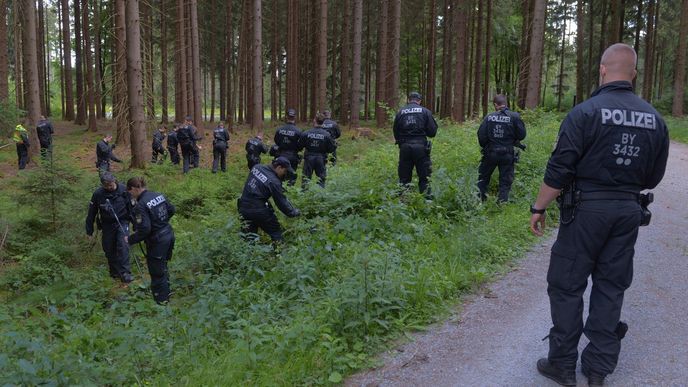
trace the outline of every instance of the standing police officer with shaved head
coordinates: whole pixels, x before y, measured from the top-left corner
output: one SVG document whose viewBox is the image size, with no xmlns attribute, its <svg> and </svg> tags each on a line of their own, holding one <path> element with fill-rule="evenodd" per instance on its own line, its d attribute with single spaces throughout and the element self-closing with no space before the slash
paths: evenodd
<svg viewBox="0 0 688 387">
<path fill-rule="evenodd" d="M 636 53 L 630 46 L 619 43 L 611 46 L 604 52 L 599 66 L 600 86 L 588 100 L 574 107 L 561 124 L 557 143 L 549 161 L 536 202 L 531 207 L 530 230 L 540 236 L 545 225 L 545 209 L 559 196 L 561 221 L 557 239 L 552 248 L 547 278 L 553 328 L 549 332 L 549 355 L 537 362 L 538 372 L 562 385 L 575 386 L 579 339 L 583 332 L 590 341 L 581 355 L 582 370 L 591 387 L 603 385 L 605 377 L 616 369 L 620 351 L 620 341 L 628 328 L 620 319 L 625 291 L 632 282 L 634 247 L 640 226 L 649 224 L 648 205 L 652 197 L 639 194 L 642 190 L 655 188 L 663 177 L 668 157 L 669 139 L 665 122 L 654 108 L 635 94 L 631 83 L 636 75 Z M 588 318 L 583 326 L 583 297 L 589 276 L 593 276 Z"/>
<path fill-rule="evenodd" d="M 408 97 L 408 104 L 401 109 L 395 116 L 393 129 L 395 141 L 399 146 L 399 157 L 398 172 L 400 184 L 407 186 L 411 183 L 413 167 L 415 167 L 419 180 L 419 191 L 430 198 L 429 178 L 431 174 L 431 144 L 426 137 L 435 137 L 438 128 L 437 124 L 430 111 L 420 105 L 421 95 L 416 92 L 411 92 Z"/>
<path fill-rule="evenodd" d="M 496 111 L 487 115 L 480 126 L 478 132 L 478 138 L 482 151 L 482 158 L 479 168 L 479 179 L 478 184 L 481 200 L 486 200 L 486 195 L 491 176 L 495 169 L 499 167 L 499 187 L 498 202 L 507 202 L 514 177 L 515 154 L 513 146 L 525 138 L 526 134 L 525 126 L 519 114 L 508 109 L 505 95 L 496 95 L 493 100 L 494 106 Z"/>
</svg>

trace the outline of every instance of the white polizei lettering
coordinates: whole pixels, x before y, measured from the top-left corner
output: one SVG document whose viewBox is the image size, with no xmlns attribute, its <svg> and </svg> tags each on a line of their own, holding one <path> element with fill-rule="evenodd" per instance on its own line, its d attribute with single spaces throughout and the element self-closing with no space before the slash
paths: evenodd
<svg viewBox="0 0 688 387">
<path fill-rule="evenodd" d="M 610 124 L 618 126 L 632 127 L 652 130 L 656 129 L 656 117 L 654 113 L 643 112 L 621 109 L 612 109 L 602 108 L 600 111 L 603 125 L 608 125 Z"/>
<path fill-rule="evenodd" d="M 510 123 L 511 119 L 511 117 L 507 116 L 500 115 L 500 116 L 495 115 L 491 115 L 487 117 L 487 120 L 491 122 L 508 123 Z"/>
<path fill-rule="evenodd" d="M 287 130 L 283 129 L 278 132 L 281 134 L 287 136 L 293 136 L 295 135 L 295 131 L 291 130 Z"/>
<path fill-rule="evenodd" d="M 160 195 L 146 203 L 147 207 L 150 209 L 164 202 L 165 202 L 165 200 L 164 196 Z"/>
<path fill-rule="evenodd" d="M 422 108 L 418 107 L 416 108 L 401 109 L 401 114 L 421 113 L 423 112 Z"/>
<path fill-rule="evenodd" d="M 310 133 L 306 136 L 310 139 L 317 139 L 324 140 L 325 138 L 326 137 L 322 134 L 318 133 Z"/>
<path fill-rule="evenodd" d="M 251 170 L 251 172 L 253 175 L 255 177 L 263 183 L 266 183 L 268 179 L 267 176 L 266 176 L 256 168 L 255 168 Z"/>
</svg>

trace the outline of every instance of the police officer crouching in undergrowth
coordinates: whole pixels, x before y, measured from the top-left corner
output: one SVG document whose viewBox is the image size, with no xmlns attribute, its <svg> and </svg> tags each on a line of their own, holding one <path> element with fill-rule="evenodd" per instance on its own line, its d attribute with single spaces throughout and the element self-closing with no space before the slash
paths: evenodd
<svg viewBox="0 0 688 387">
<path fill-rule="evenodd" d="M 499 187 L 498 202 L 507 202 L 514 177 L 514 166 L 516 161 L 515 157 L 514 146 L 519 144 L 526 136 L 526 128 L 520 116 L 517 112 L 510 111 L 506 105 L 507 101 L 505 95 L 496 95 L 493 100 L 495 111 L 487 115 L 478 129 L 478 140 L 481 147 L 482 158 L 479 168 L 479 178 L 478 185 L 481 200 L 485 201 L 491 176 L 495 169 L 499 168 Z"/>
<path fill-rule="evenodd" d="M 305 149 L 304 155 L 303 178 L 302 184 L 305 189 L 314 171 L 318 179 L 318 185 L 324 188 L 326 177 L 326 169 L 327 153 L 332 154 L 336 149 L 336 144 L 330 133 L 323 128 L 324 116 L 318 113 L 315 120 L 316 126 L 313 128 L 303 133 L 300 142 L 300 147 Z"/>
<path fill-rule="evenodd" d="M 102 232 L 102 247 L 108 262 L 110 277 L 120 279 L 124 284 L 133 281 L 129 258 L 129 246 L 126 242 L 129 226 L 130 218 L 127 193 L 124 185 L 117 182 L 116 178 L 110 172 L 103 172 L 100 177 L 102 186 L 95 190 L 91 198 L 85 224 L 86 233 L 89 237 L 94 234 L 94 221 Z"/>
<path fill-rule="evenodd" d="M 408 97 L 408 104 L 401 109 L 395 116 L 393 129 L 395 141 L 399 146 L 399 162 L 398 167 L 399 183 L 406 187 L 411 183 L 413 167 L 415 167 L 418 175 L 420 192 L 430 198 L 429 178 L 431 174 L 431 144 L 426 137 L 434 137 L 437 132 L 437 124 L 431 112 L 420 104 L 422 97 L 418 92 L 411 92 Z"/>
<path fill-rule="evenodd" d="M 259 132 L 256 136 L 248 140 L 245 146 L 248 169 L 251 170 L 255 165 L 260 164 L 261 160 L 261 154 L 267 153 L 269 151 L 267 147 L 263 142 L 263 133 Z"/>
<path fill-rule="evenodd" d="M 562 385 L 575 386 L 579 339 L 583 332 L 590 341 L 581 354 L 582 371 L 591 387 L 603 385 L 605 377 L 616 369 L 621 347 L 620 342 L 629 327 L 619 321 L 625 292 L 632 282 L 634 248 L 640 226 L 649 224 L 648 196 L 639 194 L 642 190 L 654 188 L 662 180 L 666 167 L 669 146 L 668 131 L 662 118 L 654 108 L 635 94 L 631 83 L 636 75 L 637 54 L 632 47 L 620 43 L 609 46 L 602 56 L 599 68 L 600 86 L 589 99 L 574 107 L 561 124 L 557 143 L 548 163 L 536 202 L 531 207 L 530 227 L 533 233 L 541 236 L 545 225 L 545 208 L 559 196 L 561 221 L 557 239 L 552 248 L 547 278 L 553 328 L 549 332 L 549 354 L 536 363 L 540 373 Z M 593 276 L 588 318 L 583 326 L 583 297 L 589 276 Z"/>
<path fill-rule="evenodd" d="M 174 233 L 169 221 L 175 212 L 175 207 L 161 194 L 147 190 L 146 183 L 142 177 L 132 177 L 127 182 L 127 189 L 132 199 L 134 206 L 132 210 L 132 216 L 135 233 L 128 237 L 129 246 L 145 240 L 146 248 L 146 259 L 151 281 L 151 288 L 155 302 L 161 304 L 167 302 L 170 296 L 169 276 L 167 263 L 172 257 L 175 239 Z"/>
<path fill-rule="evenodd" d="M 166 126 L 162 125 L 153 135 L 152 144 L 152 158 L 151 163 L 158 163 L 158 157 L 160 157 L 160 161 L 161 163 L 166 155 L 165 148 L 163 145 L 163 142 L 166 136 Z"/>
<path fill-rule="evenodd" d="M 278 208 L 289 217 L 296 217 L 300 215 L 300 211 L 293 206 L 286 197 L 281 182 L 295 173 L 288 159 L 284 157 L 278 157 L 269 165 L 256 165 L 250 172 L 238 203 L 238 210 L 243 222 L 242 233 L 247 234 L 256 234 L 259 228 L 267 233 L 273 241 L 279 242 L 283 239 L 281 227 L 272 206 L 268 201 L 271 196 Z"/>
</svg>

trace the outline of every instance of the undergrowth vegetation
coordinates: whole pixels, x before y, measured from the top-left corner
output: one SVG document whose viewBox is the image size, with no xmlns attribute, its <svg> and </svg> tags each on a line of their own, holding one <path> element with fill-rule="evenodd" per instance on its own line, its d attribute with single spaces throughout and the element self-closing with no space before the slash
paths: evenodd
<svg viewBox="0 0 688 387">
<path fill-rule="evenodd" d="M 329 171 L 326 189 L 313 185 L 309 190 L 289 189 L 288 196 L 304 215 L 294 220 L 281 217 L 287 243 L 275 249 L 265 239 L 254 245 L 240 239 L 236 203 L 247 173 L 242 154 L 233 159 L 229 173 L 213 175 L 208 170 L 194 170 L 186 177 L 171 165 L 153 166 L 144 172 L 151 190 L 165 193 L 179 211 L 172 221 L 178 239 L 170 268 L 173 301 L 166 307 L 155 305 L 148 290 L 148 281 L 132 266 L 139 280 L 125 290 L 109 279 L 99 240 L 90 241 L 83 236 L 83 220 L 91 193 L 98 185 L 96 172 L 75 170 L 69 157 L 56 148 L 55 171 L 36 170 L 0 182 L 0 238 L 6 226 L 11 230 L 2 256 L 0 322 L 0 384 L 102 384 L 271 385 L 340 383 L 347 374 L 369 363 L 371 357 L 399 334 L 421 328 L 445 315 L 461 295 L 495 276 L 534 242 L 527 229 L 528 205 L 534 200 L 561 116 L 539 112 L 524 113 L 528 131 L 528 150 L 521 155 L 510 204 L 480 203 L 475 186 L 479 156 L 475 122 L 464 126 L 441 125 L 433 150 L 433 201 L 427 201 L 415 191 L 401 193 L 395 181 L 398 152 L 387 133 L 374 140 L 345 138 L 339 150 L 341 162 Z M 131 251 L 143 263 L 137 247 Z M 122 182 L 131 174 L 117 175 Z M 494 173 L 492 191 L 497 191 Z"/>
</svg>

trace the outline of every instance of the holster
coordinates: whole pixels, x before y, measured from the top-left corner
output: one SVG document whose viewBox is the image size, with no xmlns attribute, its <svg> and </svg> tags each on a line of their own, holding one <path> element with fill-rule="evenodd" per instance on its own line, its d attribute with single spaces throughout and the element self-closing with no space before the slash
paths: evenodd
<svg viewBox="0 0 688 387">
<path fill-rule="evenodd" d="M 425 144 L 425 148 L 428 155 L 430 155 L 432 150 L 432 142 L 430 140 L 426 140 Z"/>
<path fill-rule="evenodd" d="M 560 211 L 560 223 L 564 225 L 570 224 L 574 220 L 576 208 L 580 202 L 580 190 L 576 189 L 575 181 L 563 189 L 557 199 Z"/>
<path fill-rule="evenodd" d="M 652 214 L 648 207 L 654 200 L 654 195 L 651 191 L 646 194 L 639 194 L 639 203 L 641 207 L 641 221 L 640 226 L 646 226 L 650 224 L 651 220 Z"/>
</svg>

